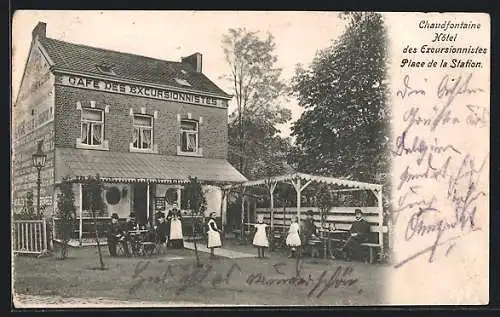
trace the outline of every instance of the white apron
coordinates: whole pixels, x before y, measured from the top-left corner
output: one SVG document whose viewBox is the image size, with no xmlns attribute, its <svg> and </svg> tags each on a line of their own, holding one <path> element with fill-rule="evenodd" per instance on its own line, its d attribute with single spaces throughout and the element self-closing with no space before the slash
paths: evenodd
<svg viewBox="0 0 500 317">
<path fill-rule="evenodd" d="M 172 219 L 170 225 L 170 240 L 176 240 L 183 239 L 182 226 L 181 221 L 178 219 Z"/>
<path fill-rule="evenodd" d="M 220 233 L 217 231 L 212 229 L 212 223 L 217 230 L 217 226 L 215 220 L 211 219 L 210 219 L 208 223 L 208 233 L 207 231 L 208 236 L 207 247 L 210 248 L 216 248 L 221 247 L 222 243 L 221 242 Z"/>
</svg>

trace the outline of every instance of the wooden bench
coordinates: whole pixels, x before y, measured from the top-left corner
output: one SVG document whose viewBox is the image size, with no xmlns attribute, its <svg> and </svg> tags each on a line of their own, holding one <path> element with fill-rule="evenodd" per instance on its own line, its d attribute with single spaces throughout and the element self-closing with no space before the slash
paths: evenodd
<svg viewBox="0 0 500 317">
<path fill-rule="evenodd" d="M 349 230 L 355 219 L 355 209 L 362 209 L 364 217 L 370 224 L 370 233 L 367 242 L 360 244 L 369 250 L 369 260 L 371 264 L 375 261 L 377 249 L 383 251 L 384 245 L 384 236 L 388 231 L 388 227 L 383 225 L 383 211 L 376 207 L 331 207 L 328 212 L 325 220 L 325 224 L 328 228 L 333 223 L 336 229 L 345 230 Z M 296 216 L 296 208 L 288 208 L 285 215 L 282 210 L 274 210 L 274 224 L 289 226 L 291 217 Z M 313 210 L 314 214 L 313 217 L 315 224 L 318 228 L 321 226 L 321 216 L 319 208 L 315 207 L 306 207 L 301 209 L 301 220 L 306 220 L 306 210 Z M 268 208 L 258 208 L 256 211 L 257 215 L 263 215 L 265 222 L 270 223 L 270 216 Z"/>
</svg>

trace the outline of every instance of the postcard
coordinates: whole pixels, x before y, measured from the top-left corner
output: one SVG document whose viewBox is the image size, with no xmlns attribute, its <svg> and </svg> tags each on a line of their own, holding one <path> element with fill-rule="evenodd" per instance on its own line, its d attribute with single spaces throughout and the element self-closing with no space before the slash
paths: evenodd
<svg viewBox="0 0 500 317">
<path fill-rule="evenodd" d="M 483 305 L 489 303 L 489 212 L 490 18 L 487 13 L 216 11 L 19 11 L 15 12 L 12 22 L 11 190 L 12 308 L 280 306 Z"/>
</svg>

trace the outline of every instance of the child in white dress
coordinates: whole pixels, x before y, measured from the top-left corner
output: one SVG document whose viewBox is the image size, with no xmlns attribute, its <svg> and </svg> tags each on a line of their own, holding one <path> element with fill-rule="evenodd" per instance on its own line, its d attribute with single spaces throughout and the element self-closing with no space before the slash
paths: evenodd
<svg viewBox="0 0 500 317">
<path fill-rule="evenodd" d="M 207 238 L 207 246 L 211 251 L 211 258 L 215 257 L 214 253 L 214 249 L 216 248 L 220 248 L 222 246 L 220 234 L 220 230 L 218 228 L 215 220 L 215 216 L 216 216 L 215 212 L 210 213 L 210 218 L 207 224 L 208 225 Z"/>
<path fill-rule="evenodd" d="M 253 240 L 253 244 L 256 248 L 257 246 L 258 253 L 258 257 L 261 258 L 265 258 L 265 248 L 269 248 L 269 243 L 266 231 L 266 229 L 268 225 L 263 222 L 263 216 L 259 214 L 258 219 L 258 223 L 254 225 L 256 230 L 255 235 Z"/>
<path fill-rule="evenodd" d="M 290 247 L 290 249 L 291 253 L 290 253 L 289 257 L 293 257 L 294 256 L 297 249 L 301 246 L 301 242 L 299 234 L 299 230 L 298 217 L 296 217 L 296 216 L 292 218 L 292 222 L 289 228 L 288 233 L 286 240 L 286 245 Z"/>
</svg>

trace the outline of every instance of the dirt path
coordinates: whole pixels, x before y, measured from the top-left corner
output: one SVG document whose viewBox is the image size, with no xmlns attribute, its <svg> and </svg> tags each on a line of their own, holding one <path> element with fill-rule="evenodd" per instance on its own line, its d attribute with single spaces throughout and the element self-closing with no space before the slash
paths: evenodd
<svg viewBox="0 0 500 317">
<path fill-rule="evenodd" d="M 172 302 L 167 301 L 163 302 L 143 301 L 132 301 L 116 300 L 108 298 L 99 297 L 95 298 L 80 298 L 72 297 L 50 296 L 40 296 L 20 294 L 16 294 L 14 297 L 14 308 L 57 308 L 88 307 L 145 307 L 143 306 L 152 307 L 185 306 L 199 306 L 200 304 L 195 302 L 178 301 Z M 203 306 L 208 306 L 205 304 L 201 304 Z"/>
</svg>

